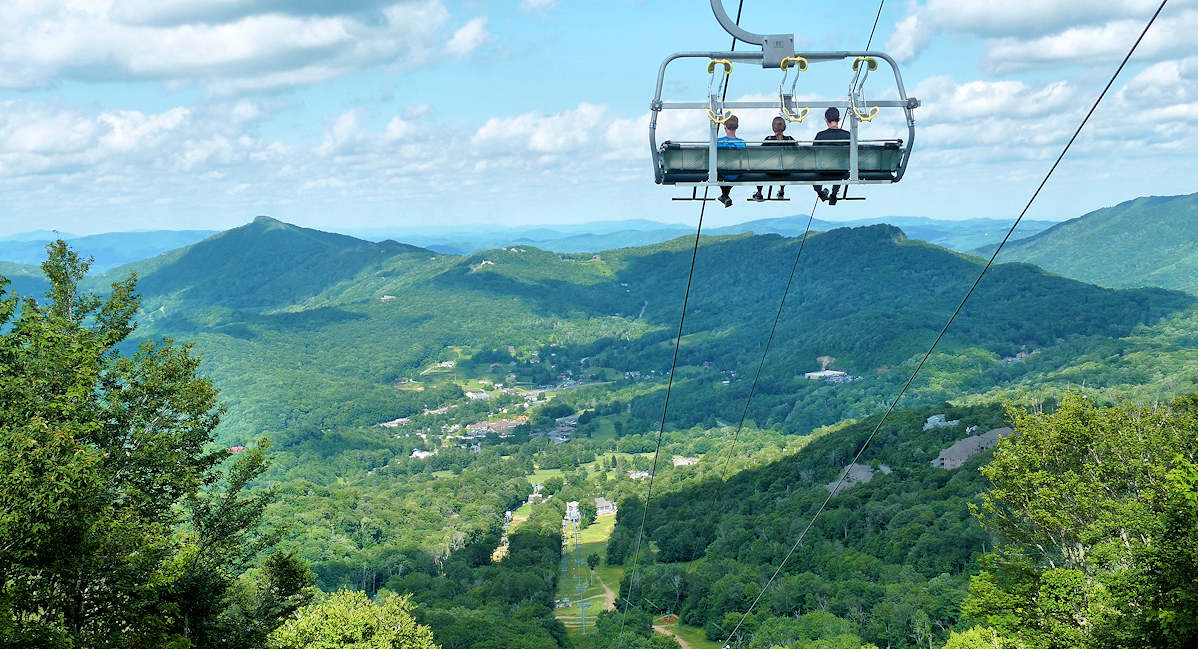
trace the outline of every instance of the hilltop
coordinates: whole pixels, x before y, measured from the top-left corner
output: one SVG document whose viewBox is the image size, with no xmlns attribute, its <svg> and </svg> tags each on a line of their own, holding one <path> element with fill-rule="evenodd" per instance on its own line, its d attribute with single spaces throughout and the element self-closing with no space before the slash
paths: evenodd
<svg viewBox="0 0 1198 649">
<path fill-rule="evenodd" d="M 313 429 L 369 425 L 407 415 L 419 401 L 389 385 L 439 360 L 466 360 L 481 353 L 516 362 L 529 380 L 556 381 L 559 375 L 611 379 L 629 374 L 660 377 L 619 398 L 629 410 L 621 421 L 633 431 L 650 424 L 661 397 L 659 379 L 668 369 L 693 238 L 685 237 L 654 245 L 571 256 L 519 245 L 460 257 L 388 241 L 375 243 L 262 219 L 136 265 L 144 300 L 138 336 L 193 339 L 231 410 L 221 431 L 233 442 L 266 431 L 286 445 Z M 896 227 L 877 225 L 811 235 L 757 393 L 757 421 L 797 432 L 869 412 L 901 379 L 902 371 L 928 344 L 980 268 L 980 260 L 907 238 Z M 910 397 L 931 402 L 1020 383 L 1035 374 L 1043 383 L 1074 364 L 1078 355 L 1191 307 L 1194 298 L 1161 290 L 1114 291 L 1051 275 L 1028 265 L 1004 264 L 993 268 Z M 683 427 L 735 418 L 799 244 L 794 237 L 743 234 L 702 238 L 687 319 L 673 426 Z M 802 378 L 824 355 L 859 381 L 836 386 Z M 100 289 L 129 267 L 97 279 Z M 1006 362 L 1021 353 L 1033 355 L 1028 362 Z M 528 359 L 537 353 L 548 361 L 534 367 Z M 504 370 L 489 379 L 504 382 Z"/>
<path fill-rule="evenodd" d="M 1008 243 L 1001 252 L 1000 261 L 1019 261 L 1033 263 L 1049 271 L 1095 284 L 1117 288 L 1153 286 L 1198 293 L 1198 194 L 1176 196 L 1139 198 L 1095 211 L 1061 223 L 1030 237 Z M 988 256 L 993 252 L 993 246 L 976 250 L 976 254 Z"/>
<path fill-rule="evenodd" d="M 210 236 L 195 244 L 140 262 L 109 271 L 108 277 L 118 277 L 132 270 L 140 274 L 139 288 L 144 296 L 170 298 L 170 302 L 198 307 L 224 307 L 242 309 L 265 309 L 297 304 L 340 282 L 352 279 L 365 270 L 376 267 L 384 260 L 401 253 L 428 254 L 426 250 L 390 241 L 376 243 L 292 225 L 269 217 L 259 216 L 249 224 Z"/>
</svg>

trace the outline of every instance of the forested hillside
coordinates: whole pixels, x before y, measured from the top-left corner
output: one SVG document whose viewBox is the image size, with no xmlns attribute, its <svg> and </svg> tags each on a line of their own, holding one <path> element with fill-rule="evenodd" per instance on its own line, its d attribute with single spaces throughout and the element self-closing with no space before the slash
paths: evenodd
<svg viewBox="0 0 1198 649">
<path fill-rule="evenodd" d="M 972 456 L 961 469 L 949 470 L 932 466 L 939 453 L 955 441 L 1006 425 L 1001 407 L 960 408 L 944 405 L 895 412 L 859 462 L 872 479 L 864 484 L 845 484 L 821 515 L 780 578 L 737 632 L 747 638 L 757 633 L 785 638 L 786 619 L 822 612 L 829 614 L 814 631 L 817 638 L 848 634 L 880 647 L 916 647 L 944 639 L 957 622 L 970 577 L 991 540 L 972 518 L 968 507 L 987 485 L 977 469 L 991 458 L 988 451 Z M 878 420 L 877 415 L 828 433 L 796 455 L 736 475 L 728 481 L 697 481 L 654 499 L 644 530 L 657 553 L 643 556 L 642 582 L 632 585 L 634 598 L 680 614 L 683 623 L 703 627 L 711 640 L 725 640 L 829 492 Z M 630 561 L 644 507 L 628 501 L 621 507 L 607 557 L 612 562 Z M 924 422 L 937 413 L 956 424 L 927 429 Z M 922 616 L 930 623 L 923 638 L 912 632 L 912 620 Z M 621 593 L 627 593 L 631 582 L 624 582 Z"/>
<path fill-rule="evenodd" d="M 471 357 L 477 352 L 511 349 L 530 380 L 549 383 L 563 373 L 623 377 L 626 372 L 659 377 L 668 369 L 669 347 L 689 258 L 689 239 L 576 257 L 517 246 L 459 258 L 392 243 L 375 244 L 261 220 L 140 265 L 144 304 L 139 335 L 166 335 L 193 340 L 224 393 L 232 415 L 222 429 L 232 442 L 260 432 L 272 432 L 286 448 L 291 434 L 322 428 L 370 425 L 411 414 L 433 401 L 389 387 L 396 378 L 411 377 L 432 362 Z M 899 379 L 902 367 L 929 342 L 977 271 L 979 261 L 906 238 L 892 226 L 833 230 L 810 237 L 765 371 L 756 419 L 797 432 L 869 412 Z M 992 270 L 949 335 L 926 380 L 915 386 L 914 399 L 933 401 L 1016 383 L 1030 371 L 1055 371 L 1072 365 L 1078 349 L 1131 335 L 1137 328 L 1189 307 L 1194 298 L 1164 291 L 1112 291 L 1045 274 L 1030 266 L 1001 265 Z M 799 244 L 795 238 L 744 235 L 704 239 L 699 254 L 680 364 L 683 403 L 707 404 L 707 408 L 679 407 L 679 428 L 734 417 Z M 803 379 L 802 372 L 820 369 L 816 357 L 833 358 L 832 367 L 863 379 L 833 386 Z M 654 410 L 661 395 L 645 394 L 631 407 L 637 413 Z M 1003 362 L 1021 352 L 1035 355 L 1023 363 Z M 545 365 L 530 365 L 533 351 L 547 358 Z"/>
<path fill-rule="evenodd" d="M 593 254 L 560 254 L 520 245 L 458 257 L 394 242 L 372 243 L 261 218 L 193 245 L 86 281 L 78 258 L 69 278 L 126 306 L 137 327 L 112 336 L 103 362 L 121 364 L 170 338 L 185 342 L 221 395 L 203 434 L 221 458 L 259 458 L 236 489 L 254 492 L 252 524 L 265 529 L 294 595 L 285 610 L 298 612 L 315 587 L 360 590 L 423 624 L 442 647 L 670 647 L 673 640 L 660 634 L 665 612 L 682 614 L 679 630 L 697 648 L 730 632 L 800 518 L 818 502 L 980 270 L 981 260 L 918 241 L 887 225 L 837 229 L 810 235 L 751 406 L 744 410 L 760 354 L 800 241 L 774 234 L 702 237 L 667 418 L 662 408 L 693 237 Z M 989 273 L 895 414 L 853 475 L 874 477 L 837 495 L 778 589 L 736 634 L 788 647 L 835 637 L 843 646 L 923 646 L 962 629 L 961 605 L 980 556 L 993 541 L 967 513 L 986 485 L 976 471 L 984 452 L 952 472 L 931 466 L 938 453 L 954 441 L 1003 424 L 996 398 L 1041 404 L 1078 385 L 1103 399 L 1121 393 L 1169 399 L 1198 386 L 1198 306 L 1189 294 L 1159 289 L 1114 290 L 1046 273 L 1028 264 L 999 264 Z M 646 527 L 652 546 L 634 590 L 627 641 L 601 592 L 588 622 L 578 621 L 563 571 L 560 521 L 567 501 L 579 501 L 588 525 L 597 515 L 596 497 L 620 502 L 619 524 L 591 544 L 607 588 L 630 594 L 629 553 L 653 467 L 656 495 Z M 241 614 L 261 586 L 258 573 L 229 571 L 221 579 L 230 616 Z M 11 298 L 12 349 L 33 350 L 23 303 Z M 8 268 L 18 292 L 41 292 L 50 283 L 21 266 Z M 361 605 L 334 597 L 295 614 L 322 616 L 320 606 Z M 102 309 L 84 325 L 108 326 L 116 316 Z M 933 413 L 960 423 L 924 428 Z M 82 294 L 75 301 L 93 310 L 101 304 Z M 801 629 L 779 618 L 803 615 Z M 264 638 L 281 617 L 257 631 Z"/>
<path fill-rule="evenodd" d="M 7 279 L 12 283 L 8 290 L 17 293 L 27 295 L 39 295 L 45 291 L 48 286 L 41 268 L 36 266 L 4 262 L 0 262 L 0 276 Z"/>
<path fill-rule="evenodd" d="M 834 647 L 1035 647 L 1188 646 L 1198 632 L 1192 583 L 1198 567 L 1194 556 L 1198 442 L 1198 402 L 1192 394 L 1168 405 L 1100 407 L 1072 393 L 1062 404 L 1044 403 L 1034 410 L 943 406 L 899 411 L 886 421 L 838 491 L 829 496 L 855 454 L 878 424 L 879 415 L 832 430 L 796 454 L 723 480 L 700 477 L 672 485 L 645 510 L 641 500 L 623 502 L 606 558 L 627 567 L 620 592 L 635 611 L 677 613 L 683 623 L 703 627 L 707 638 L 757 649 Z M 635 574 L 630 564 L 643 518 L 647 545 Z"/>
<path fill-rule="evenodd" d="M 1138 198 L 1066 221 L 1033 236 L 1009 243 L 1002 251 L 999 261 L 1021 261 L 1035 264 L 1049 271 L 1099 285 L 1120 288 L 1155 286 L 1198 293 L 1198 194 L 1177 196 Z M 988 256 L 993 252 L 993 246 L 975 251 Z"/>
</svg>

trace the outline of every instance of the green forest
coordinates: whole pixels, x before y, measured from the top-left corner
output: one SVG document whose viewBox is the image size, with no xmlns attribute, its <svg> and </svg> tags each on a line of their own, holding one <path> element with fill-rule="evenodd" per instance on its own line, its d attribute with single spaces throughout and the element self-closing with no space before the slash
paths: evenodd
<svg viewBox="0 0 1198 649">
<path fill-rule="evenodd" d="M 454 256 L 391 241 L 373 243 L 262 218 L 181 249 L 95 275 L 83 250 L 54 242 L 41 268 L 0 264 L 0 645 L 39 647 L 105 647 L 716 648 L 1189 647 L 1198 636 L 1198 308 L 1193 294 L 1165 288 L 1108 289 L 1017 263 L 995 265 L 892 415 L 881 416 L 985 261 L 909 238 L 889 224 L 837 229 L 810 235 L 760 378 L 753 378 L 800 240 L 775 234 L 702 237 L 671 385 L 671 363 L 693 238 L 591 254 L 561 254 L 522 246 Z M 564 518 L 572 501 L 581 511 L 575 550 Z M 596 498 L 618 505 L 617 513 L 599 512 Z"/>
</svg>

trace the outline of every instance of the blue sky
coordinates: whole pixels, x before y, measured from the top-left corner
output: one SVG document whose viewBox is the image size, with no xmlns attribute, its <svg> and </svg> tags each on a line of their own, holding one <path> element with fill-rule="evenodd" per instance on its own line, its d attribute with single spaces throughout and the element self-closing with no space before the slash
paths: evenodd
<svg viewBox="0 0 1198 649">
<path fill-rule="evenodd" d="M 80 234 L 130 229 L 218 229 L 240 225 L 261 214 L 328 230 L 578 222 L 638 218 L 694 223 L 697 205 L 668 200 L 680 191 L 653 185 L 647 146 L 647 108 L 659 62 L 675 50 L 726 50 L 730 43 L 703 0 L 345 0 L 336 3 L 313 0 L 0 0 L 5 22 L 0 27 L 0 235 L 49 227 Z M 925 103 L 917 112 L 917 147 L 903 183 L 863 189 L 868 200 L 819 211 L 826 220 L 894 215 L 1013 218 L 1158 3 L 1147 0 L 1081 3 L 1074 0 L 891 0 L 885 4 L 873 45 L 900 60 L 907 89 Z M 1198 0 L 1173 0 L 1029 217 L 1058 220 L 1141 195 L 1195 193 L 1198 143 L 1198 61 L 1190 37 L 1198 28 Z M 800 50 L 855 49 L 864 46 L 877 6 L 875 2 L 818 3 L 774 0 L 745 0 L 743 26 L 756 32 L 794 32 Z M 801 213 L 810 203 L 748 204 L 742 201 L 709 211 L 712 225 Z M 803 96 L 842 97 L 849 81 L 846 64 L 815 66 L 800 82 Z M 743 66 L 733 72 L 729 97 L 776 97 L 780 73 Z M 702 100 L 709 77 L 700 64 L 670 68 L 667 99 Z M 662 139 L 702 133 L 702 117 L 662 119 Z M 767 133 L 768 112 L 746 116 L 743 137 L 759 138 Z M 874 138 L 900 134 L 897 115 L 871 126 Z M 814 119 L 790 129 L 801 138 L 818 130 Z M 880 97 L 889 90 L 880 77 L 870 91 Z"/>
</svg>

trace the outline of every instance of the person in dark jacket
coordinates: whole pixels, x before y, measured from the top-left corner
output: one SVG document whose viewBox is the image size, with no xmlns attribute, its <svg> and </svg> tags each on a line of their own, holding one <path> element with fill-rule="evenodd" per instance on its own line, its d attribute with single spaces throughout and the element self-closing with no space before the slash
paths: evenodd
<svg viewBox="0 0 1198 649">
<path fill-rule="evenodd" d="M 794 142 L 794 138 L 784 134 L 787 124 L 785 119 L 777 116 L 773 118 L 771 126 L 774 134 L 764 138 L 763 146 L 795 146 Z M 762 193 L 762 186 L 757 186 L 756 192 L 750 199 L 760 202 L 765 200 Z M 784 199 L 784 186 L 779 186 L 776 197 L 779 199 Z"/>
<path fill-rule="evenodd" d="M 825 112 L 825 120 L 828 128 L 818 133 L 815 137 L 815 145 L 842 145 L 846 146 L 850 143 L 851 134 L 846 130 L 839 128 L 840 116 L 839 110 L 835 107 L 829 107 Z M 820 185 L 814 185 L 813 188 L 821 200 L 825 201 L 834 206 L 837 201 L 837 195 L 840 189 L 840 185 L 833 185 L 830 193 Z"/>
</svg>

